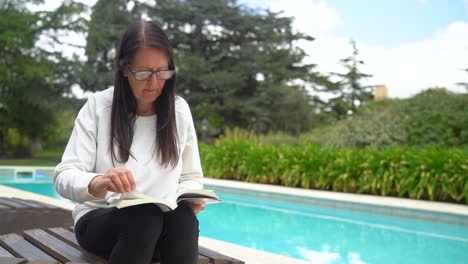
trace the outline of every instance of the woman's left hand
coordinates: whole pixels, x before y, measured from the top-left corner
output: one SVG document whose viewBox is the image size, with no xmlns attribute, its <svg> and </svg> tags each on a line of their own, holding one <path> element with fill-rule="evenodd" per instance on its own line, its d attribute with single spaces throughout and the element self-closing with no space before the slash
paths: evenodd
<svg viewBox="0 0 468 264">
<path fill-rule="evenodd" d="M 198 215 L 199 212 L 205 209 L 205 204 L 189 203 L 189 205 L 192 209 L 193 210 L 195 215 Z"/>
</svg>

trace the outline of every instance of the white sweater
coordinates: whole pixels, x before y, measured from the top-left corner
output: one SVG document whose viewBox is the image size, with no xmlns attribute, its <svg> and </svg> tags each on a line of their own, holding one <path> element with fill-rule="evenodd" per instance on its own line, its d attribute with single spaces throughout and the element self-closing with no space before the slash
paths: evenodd
<svg viewBox="0 0 468 264">
<path fill-rule="evenodd" d="M 92 94 L 80 111 L 76 119 L 74 128 L 60 163 L 56 166 L 54 180 L 57 192 L 62 196 L 78 203 L 72 213 L 75 224 L 81 216 L 94 209 L 107 207 L 106 199 L 117 194 L 109 191 L 104 200 L 93 196 L 88 191 L 88 185 L 94 176 L 103 174 L 113 166 L 110 151 L 110 140 L 111 108 L 113 97 L 113 88 Z M 200 180 L 203 176 L 194 125 L 189 106 L 183 98 L 176 97 L 176 119 L 179 142 L 179 161 L 176 166 L 162 167 L 157 160 L 154 153 L 156 126 L 156 115 L 146 117 L 138 116 L 135 122 L 135 128 L 131 150 L 135 158 L 130 157 L 126 163 L 120 163 L 114 161 L 115 167 L 123 167 L 131 170 L 136 182 L 136 190 L 151 196 L 168 199 L 175 201 L 176 192 L 185 189 L 198 189 L 203 187 Z"/>
</svg>

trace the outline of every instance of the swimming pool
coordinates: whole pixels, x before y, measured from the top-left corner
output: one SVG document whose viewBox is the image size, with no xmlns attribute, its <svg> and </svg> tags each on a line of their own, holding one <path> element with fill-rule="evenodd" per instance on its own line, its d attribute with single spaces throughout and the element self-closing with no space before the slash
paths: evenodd
<svg viewBox="0 0 468 264">
<path fill-rule="evenodd" d="M 245 195 L 230 193 L 224 188 L 217 192 L 224 201 L 218 204 L 209 205 L 207 209 L 199 215 L 200 233 L 203 236 L 309 261 L 316 263 L 325 263 L 329 264 L 342 263 L 356 264 L 377 263 L 465 263 L 468 258 L 468 226 L 439 223 L 353 211 L 335 209 L 274 200 Z M 49 196 L 60 199 L 49 179 L 40 180 L 0 181 L 0 184 Z"/>
</svg>

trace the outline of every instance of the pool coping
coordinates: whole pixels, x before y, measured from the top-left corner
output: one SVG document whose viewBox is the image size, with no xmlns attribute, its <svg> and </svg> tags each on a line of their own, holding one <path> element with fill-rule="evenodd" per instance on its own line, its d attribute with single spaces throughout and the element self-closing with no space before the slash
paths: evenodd
<svg viewBox="0 0 468 264">
<path fill-rule="evenodd" d="M 203 183 L 209 188 L 214 188 L 221 191 L 225 190 L 232 193 L 248 195 L 260 198 L 266 198 L 305 204 L 358 211 L 381 214 L 413 218 L 423 220 L 468 226 L 468 205 L 446 203 L 442 202 L 415 200 L 406 198 L 386 197 L 371 195 L 360 194 L 342 193 L 327 191 L 294 188 L 281 186 L 216 179 L 208 178 L 204 178 Z"/>
</svg>

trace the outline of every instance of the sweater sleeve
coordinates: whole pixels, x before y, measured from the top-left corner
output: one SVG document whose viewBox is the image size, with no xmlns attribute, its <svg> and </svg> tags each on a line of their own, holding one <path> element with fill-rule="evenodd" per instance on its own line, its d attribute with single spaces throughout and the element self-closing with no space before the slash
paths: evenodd
<svg viewBox="0 0 468 264">
<path fill-rule="evenodd" d="M 57 192 L 63 197 L 79 203 L 100 199 L 91 195 L 88 191 L 88 186 L 90 182 L 95 176 L 100 174 L 94 172 L 95 170 L 97 146 L 97 130 L 96 105 L 94 97 L 90 96 L 88 100 L 79 113 L 75 121 L 75 125 L 63 155 L 61 161 L 56 167 L 54 173 L 54 181 Z"/>
<path fill-rule="evenodd" d="M 188 128 L 186 140 L 182 155 L 182 170 L 181 175 L 179 181 L 179 186 L 178 191 L 181 191 L 189 189 L 199 189 L 203 188 L 203 184 L 200 182 L 203 177 L 203 173 L 200 158 L 196 133 L 193 120 L 188 108 L 188 116 L 187 120 L 188 124 Z"/>
</svg>

